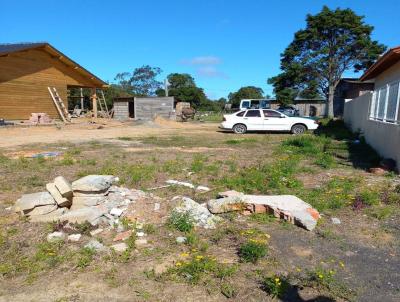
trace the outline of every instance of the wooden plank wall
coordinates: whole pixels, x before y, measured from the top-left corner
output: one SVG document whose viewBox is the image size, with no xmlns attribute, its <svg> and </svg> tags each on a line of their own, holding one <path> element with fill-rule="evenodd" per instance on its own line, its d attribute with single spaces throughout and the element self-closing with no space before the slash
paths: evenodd
<svg viewBox="0 0 400 302">
<path fill-rule="evenodd" d="M 32 112 L 44 112 L 48 114 L 53 118 L 60 118 L 49 93 L 47 88 L 48 86 L 55 87 L 67 107 L 67 85 L 91 87 L 91 83 L 78 73 L 58 60 L 42 50 L 29 50 L 22 52 L 15 53 L 4 57 L 0 57 L 0 118 L 4 118 L 10 120 L 17 120 L 28 119 Z"/>
<path fill-rule="evenodd" d="M 148 98 L 142 97 L 135 97 L 134 101 L 135 119 L 140 120 L 149 120 L 153 119 L 157 115 L 169 119 L 175 119 L 174 104 L 174 97 L 152 97 Z"/>
</svg>

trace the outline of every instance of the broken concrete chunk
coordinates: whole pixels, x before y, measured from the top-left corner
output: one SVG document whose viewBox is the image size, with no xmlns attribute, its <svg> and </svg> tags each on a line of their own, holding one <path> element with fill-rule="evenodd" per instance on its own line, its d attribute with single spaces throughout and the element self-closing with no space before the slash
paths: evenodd
<svg viewBox="0 0 400 302">
<path fill-rule="evenodd" d="M 135 246 L 139 246 L 138 247 L 142 246 L 146 246 L 148 243 L 147 239 L 136 239 L 135 242 Z"/>
<path fill-rule="evenodd" d="M 211 189 L 205 186 L 199 186 L 195 188 L 197 189 L 195 190 L 205 192 L 211 191 L 209 190 Z"/>
<path fill-rule="evenodd" d="M 54 184 L 60 193 L 62 197 L 64 197 L 68 199 L 71 199 L 72 197 L 72 193 L 73 193 L 71 184 L 62 176 L 59 176 L 54 179 Z"/>
<path fill-rule="evenodd" d="M 110 175 L 88 175 L 77 180 L 72 183 L 72 187 L 73 191 L 94 192 L 108 190 L 116 179 L 114 176 Z"/>
<path fill-rule="evenodd" d="M 101 243 L 98 240 L 92 239 L 83 247 L 87 248 L 92 249 L 96 251 L 106 251 L 109 249 L 106 247 Z"/>
<path fill-rule="evenodd" d="M 122 242 L 122 243 L 115 244 L 110 247 L 116 251 L 117 252 L 121 252 L 119 253 L 126 251 L 128 249 L 128 245 L 126 243 Z"/>
<path fill-rule="evenodd" d="M 93 236 L 100 234 L 102 231 L 103 233 L 103 229 L 101 228 L 97 228 L 99 229 L 96 229 L 90 232 L 90 235 Z"/>
<path fill-rule="evenodd" d="M 60 191 L 57 188 L 55 184 L 56 183 L 49 183 L 45 185 L 48 192 L 49 192 L 56 202 L 59 207 L 66 207 L 71 205 L 71 201 L 61 195 Z"/>
<path fill-rule="evenodd" d="M 225 197 L 211 200 L 206 204 L 211 213 L 221 213 L 233 211 L 242 211 L 245 213 L 270 213 L 279 218 L 284 219 L 292 223 L 303 227 L 309 230 L 313 230 L 320 216 L 317 210 L 313 209 L 311 205 L 296 197 L 297 196 L 289 195 L 266 196 L 260 195 L 247 195 L 234 191 L 230 191 L 218 194 Z"/>
<path fill-rule="evenodd" d="M 23 211 L 30 210 L 38 206 L 53 205 L 57 204 L 56 203 L 53 197 L 47 192 L 39 192 L 37 193 L 27 194 L 23 195 L 20 199 L 18 199 L 14 206 L 14 208 L 15 212 L 19 212 Z"/>
<path fill-rule="evenodd" d="M 115 216 L 120 217 L 124 211 L 123 209 L 117 208 L 112 208 L 110 212 L 111 215 Z"/>
<path fill-rule="evenodd" d="M 87 207 L 79 209 L 76 210 L 72 210 L 62 215 L 60 218 L 61 221 L 68 221 L 71 223 L 83 223 L 87 221 L 92 224 L 96 225 L 96 219 L 100 217 L 106 213 L 103 209 L 96 207 Z"/>
<path fill-rule="evenodd" d="M 185 243 L 187 240 L 187 238 L 182 236 L 180 236 L 176 238 L 176 242 L 179 243 Z"/>
<path fill-rule="evenodd" d="M 196 226 L 203 227 L 207 229 L 211 229 L 215 228 L 217 223 L 223 219 L 212 214 L 206 207 L 187 197 L 177 196 L 172 199 L 175 200 L 180 199 L 177 206 L 174 211 L 181 213 L 188 212 L 194 221 Z"/>
<path fill-rule="evenodd" d="M 80 239 L 82 235 L 78 233 L 79 234 L 72 234 L 68 236 L 68 241 L 74 242 L 78 242 Z"/>
<path fill-rule="evenodd" d="M 53 242 L 60 241 L 64 240 L 66 236 L 65 233 L 61 232 L 54 232 L 47 235 L 47 241 L 49 242 Z"/>
<path fill-rule="evenodd" d="M 206 192 L 211 190 L 207 187 L 203 186 L 196 186 L 192 184 L 191 183 L 174 180 L 167 180 L 166 183 L 170 185 L 175 185 L 184 186 L 189 188 L 194 189 L 198 191 L 201 191 Z"/>
<path fill-rule="evenodd" d="M 57 205 L 55 203 L 54 205 L 50 205 L 38 206 L 34 208 L 31 210 L 27 210 L 23 211 L 24 215 L 32 217 L 46 215 L 50 214 L 58 209 Z"/>
</svg>

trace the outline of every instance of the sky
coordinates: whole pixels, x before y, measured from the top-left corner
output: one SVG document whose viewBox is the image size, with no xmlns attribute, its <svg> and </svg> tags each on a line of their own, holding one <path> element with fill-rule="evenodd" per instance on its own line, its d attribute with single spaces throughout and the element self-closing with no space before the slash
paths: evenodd
<svg viewBox="0 0 400 302">
<path fill-rule="evenodd" d="M 324 1 L 316 0 L 229 0 L 140 0 L 111 0 L 70 0 L 66 1 L 54 0 L 22 0 L 16 1 L 0 0 L 0 43 L 33 42 L 48 42 L 87 69 L 105 81 L 112 83 L 118 72 L 131 72 L 137 67 L 145 65 L 160 67 L 163 71 L 159 79 L 163 80 L 168 74 L 175 72 L 192 74 L 198 86 L 204 89 L 209 98 L 216 99 L 227 95 L 243 86 L 257 86 L 262 88 L 266 94 L 273 95 L 272 87 L 267 84 L 267 79 L 279 73 L 280 55 L 292 40 L 295 31 L 304 28 L 306 15 L 318 13 L 324 4 L 332 8 L 350 8 L 360 15 L 364 15 L 367 23 L 375 27 L 373 38 L 390 47 L 400 45 L 400 0 L 351 0 Z"/>
</svg>

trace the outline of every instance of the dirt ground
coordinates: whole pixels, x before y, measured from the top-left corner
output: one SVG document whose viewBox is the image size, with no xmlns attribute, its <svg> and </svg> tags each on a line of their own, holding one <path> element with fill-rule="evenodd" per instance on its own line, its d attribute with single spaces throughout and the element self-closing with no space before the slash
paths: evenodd
<svg viewBox="0 0 400 302">
<path fill-rule="evenodd" d="M 330 142 L 341 155 L 327 158 L 304 145 L 300 151 L 284 143 L 294 138 L 288 134 L 255 134 L 237 135 L 219 132 L 216 123 L 177 123 L 161 121 L 146 123 L 99 122 L 92 124 L 86 122 L 65 126 L 10 128 L 0 129 L 0 186 L 0 301 L 271 301 L 400 301 L 400 262 L 399 193 L 394 189 L 400 178 L 392 174 L 377 176 L 369 173 L 357 163 L 349 150 L 342 150 L 345 140 L 334 138 Z M 321 210 L 322 217 L 316 229 L 311 232 L 267 216 L 244 216 L 234 213 L 223 215 L 223 222 L 214 230 L 197 229 L 187 234 L 164 223 L 168 217 L 147 224 L 146 232 L 149 245 L 145 247 L 136 247 L 124 254 L 87 254 L 81 247 L 92 238 L 85 232 L 81 242 L 50 245 L 46 242 L 46 234 L 60 227 L 53 224 L 32 223 L 12 212 L 10 208 L 22 194 L 43 191 L 46 184 L 60 174 L 71 181 L 88 174 L 111 174 L 120 177 L 122 186 L 144 190 L 165 185 L 166 179 L 176 179 L 210 187 L 212 191 L 204 193 L 181 187 L 168 187 L 149 191 L 163 199 L 162 208 L 169 212 L 173 206 L 171 199 L 177 195 L 188 196 L 200 203 L 216 197 L 217 193 L 231 188 L 255 194 L 294 194 Z M 238 251 L 245 242 L 260 239 L 256 236 L 267 236 L 267 254 L 254 263 L 243 261 Z M 191 256 L 195 259 L 211 259 L 209 265 L 216 264 L 217 268 L 197 267 L 191 274 L 199 274 L 200 278 L 196 283 L 179 269 L 178 263 L 186 263 Z M 274 297 L 264 283 L 266 279 L 277 277 L 286 285 L 282 293 Z M 36 152 L 60 152 L 55 158 L 23 158 Z M 107 243 L 115 236 L 115 230 L 110 230 L 98 236 L 100 241 Z M 176 236 L 186 236 L 192 240 L 185 244 L 177 244 Z M 331 223 L 333 217 L 340 219 L 340 224 Z M 313 135 L 305 137 L 313 142 Z M 344 151 L 350 153 L 345 160 Z"/>
<path fill-rule="evenodd" d="M 194 132 L 199 133 L 206 132 L 211 128 L 215 128 L 215 124 L 199 123 L 185 123 L 185 124 L 159 119 L 152 122 L 121 122 L 112 120 L 100 119 L 96 120 L 93 125 L 89 119 L 74 119 L 72 124 L 60 124 L 56 126 L 28 126 L 18 125 L 18 127 L 0 127 L 0 148 L 10 148 L 23 145 L 34 144 L 49 144 L 62 142 L 77 143 L 86 142 L 92 140 L 103 140 L 126 136 L 133 137 L 138 137 L 156 135 L 164 135 L 180 133 L 184 134 Z"/>
</svg>

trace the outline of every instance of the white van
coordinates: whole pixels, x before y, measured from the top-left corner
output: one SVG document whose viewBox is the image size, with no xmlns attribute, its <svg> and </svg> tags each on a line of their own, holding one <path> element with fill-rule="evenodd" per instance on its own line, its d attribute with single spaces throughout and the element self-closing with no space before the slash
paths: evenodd
<svg viewBox="0 0 400 302">
<path fill-rule="evenodd" d="M 255 109 L 270 109 L 271 107 L 270 100 L 266 99 L 242 99 L 240 103 L 240 110 Z"/>
</svg>

